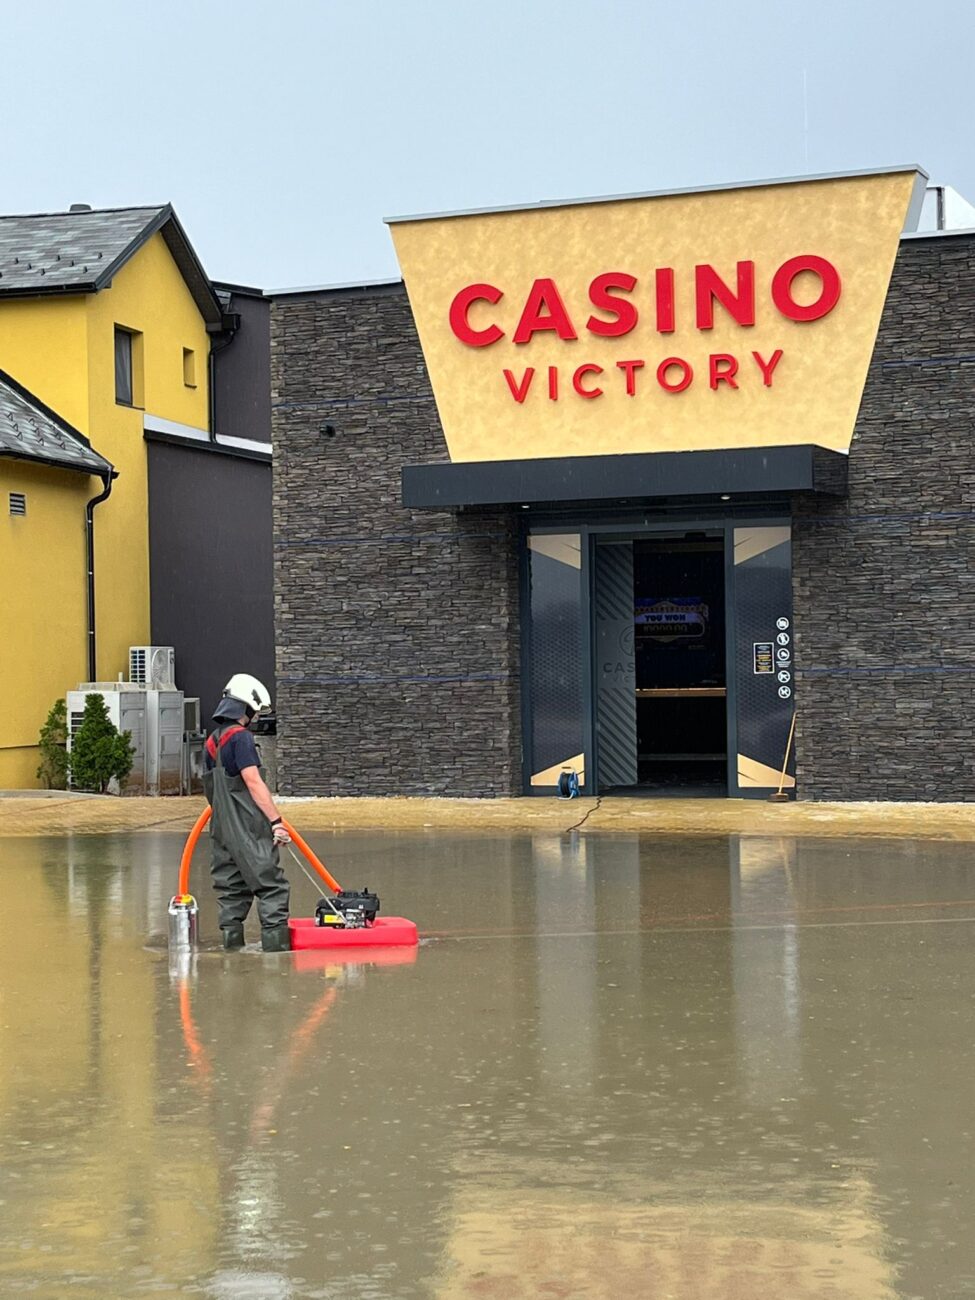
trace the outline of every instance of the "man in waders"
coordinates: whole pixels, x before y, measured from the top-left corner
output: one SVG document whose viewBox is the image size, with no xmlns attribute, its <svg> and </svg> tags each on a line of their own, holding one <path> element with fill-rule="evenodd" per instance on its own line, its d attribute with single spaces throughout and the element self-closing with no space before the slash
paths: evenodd
<svg viewBox="0 0 975 1300">
<path fill-rule="evenodd" d="M 289 951 L 289 884 L 279 864 L 279 846 L 291 842 L 260 769 L 260 758 L 249 725 L 260 712 L 271 707 L 270 694 L 260 681 L 247 674 L 235 674 L 226 685 L 223 697 L 211 718 L 218 724 L 206 743 L 205 793 L 213 811 L 210 826 L 212 879 L 219 903 L 219 922 L 226 950 L 244 946 L 244 921 L 255 898 L 261 924 L 262 947 L 266 952 Z"/>
</svg>

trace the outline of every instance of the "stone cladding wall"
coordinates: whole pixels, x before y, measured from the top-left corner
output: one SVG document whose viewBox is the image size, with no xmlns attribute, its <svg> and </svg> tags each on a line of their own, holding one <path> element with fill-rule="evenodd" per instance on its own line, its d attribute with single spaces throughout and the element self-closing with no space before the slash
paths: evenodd
<svg viewBox="0 0 975 1300">
<path fill-rule="evenodd" d="M 906 240 L 901 244 L 849 456 L 849 497 L 826 504 L 796 503 L 793 545 L 797 688 L 797 752 L 799 795 L 802 799 L 971 800 L 975 797 L 975 235 Z"/>
<path fill-rule="evenodd" d="M 275 557 L 280 789 L 287 794 L 507 794 L 521 791 L 518 619 L 517 521 L 509 511 L 442 513 L 405 511 L 400 504 L 400 467 L 448 458 L 405 292 L 399 285 L 278 298 L 272 308 Z M 851 447 L 847 498 L 795 502 L 793 526 L 798 778 L 800 799 L 972 800 L 975 787 L 975 235 L 906 240 L 900 248 Z"/>
<path fill-rule="evenodd" d="M 449 459 L 404 288 L 394 285 L 280 297 L 273 301 L 271 337 L 278 713 L 278 785 L 283 795 L 500 795 L 521 792 L 517 520 L 511 511 L 437 512 L 404 510 L 400 501 L 401 465 Z"/>
</svg>

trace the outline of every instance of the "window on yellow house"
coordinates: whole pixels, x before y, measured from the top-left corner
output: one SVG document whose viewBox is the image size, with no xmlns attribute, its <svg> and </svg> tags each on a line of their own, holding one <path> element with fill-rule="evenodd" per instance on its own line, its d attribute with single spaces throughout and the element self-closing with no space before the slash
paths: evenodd
<svg viewBox="0 0 975 1300">
<path fill-rule="evenodd" d="M 143 406 L 142 361 L 142 334 L 116 324 L 114 341 L 116 403 L 138 407 Z"/>
<path fill-rule="evenodd" d="M 185 386 L 190 387 L 196 387 L 196 365 L 195 350 L 183 347 L 182 351 L 183 361 L 183 381 Z"/>
</svg>

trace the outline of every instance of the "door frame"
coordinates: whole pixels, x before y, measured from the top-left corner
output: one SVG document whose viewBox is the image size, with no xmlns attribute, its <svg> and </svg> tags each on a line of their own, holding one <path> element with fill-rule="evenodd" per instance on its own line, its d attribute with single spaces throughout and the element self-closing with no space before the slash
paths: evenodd
<svg viewBox="0 0 975 1300">
<path fill-rule="evenodd" d="M 792 515 L 787 503 L 776 503 L 765 509 L 743 507 L 730 512 L 662 515 L 654 519 L 611 516 L 604 519 L 581 520 L 570 512 L 522 517 L 520 546 L 521 626 L 521 704 L 524 794 L 539 795 L 544 792 L 531 786 L 531 709 L 529 688 L 531 660 L 528 534 L 577 532 L 580 537 L 582 711 L 582 735 L 585 757 L 585 779 L 579 792 L 588 797 L 597 796 L 598 736 L 596 725 L 597 692 L 595 651 L 594 548 L 599 537 L 642 539 L 688 532 L 712 533 L 723 537 L 725 590 L 726 720 L 726 798 L 744 797 L 738 786 L 738 699 L 736 655 L 738 629 L 733 535 L 737 527 L 792 527 Z"/>
</svg>

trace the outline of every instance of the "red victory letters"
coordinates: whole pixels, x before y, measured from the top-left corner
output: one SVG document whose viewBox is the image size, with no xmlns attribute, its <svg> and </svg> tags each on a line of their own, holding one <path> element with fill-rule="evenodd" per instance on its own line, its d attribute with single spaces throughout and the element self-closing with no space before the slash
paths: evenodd
<svg viewBox="0 0 975 1300">
<path fill-rule="evenodd" d="M 546 376 L 535 389 L 536 365 L 500 371 L 512 399 L 522 405 L 533 391 L 546 400 L 596 400 L 615 387 L 633 398 L 647 383 L 676 398 L 693 385 L 706 385 L 715 394 L 726 394 L 755 383 L 772 388 L 784 359 L 784 349 L 778 346 L 766 354 L 750 348 L 744 354 L 715 350 L 702 354 L 637 356 L 630 343 L 627 356 L 602 362 L 582 357 L 578 321 L 585 336 L 604 341 L 632 336 L 639 326 L 644 334 L 673 335 L 681 323 L 703 335 L 716 330 L 724 343 L 736 329 L 749 330 L 760 316 L 771 312 L 792 327 L 814 323 L 828 316 L 841 300 L 842 284 L 837 266 L 818 254 L 802 253 L 786 260 L 769 274 L 747 257 L 720 268 L 704 262 L 694 265 L 692 284 L 679 279 L 674 267 L 649 268 L 640 276 L 618 268 L 594 275 L 579 295 L 565 294 L 553 278 L 539 277 L 530 284 L 519 312 L 502 287 L 484 281 L 463 286 L 448 305 L 449 328 L 460 344 L 475 349 L 490 348 L 506 337 L 545 365 Z M 551 348 L 567 347 L 565 366 L 557 364 Z"/>
</svg>

